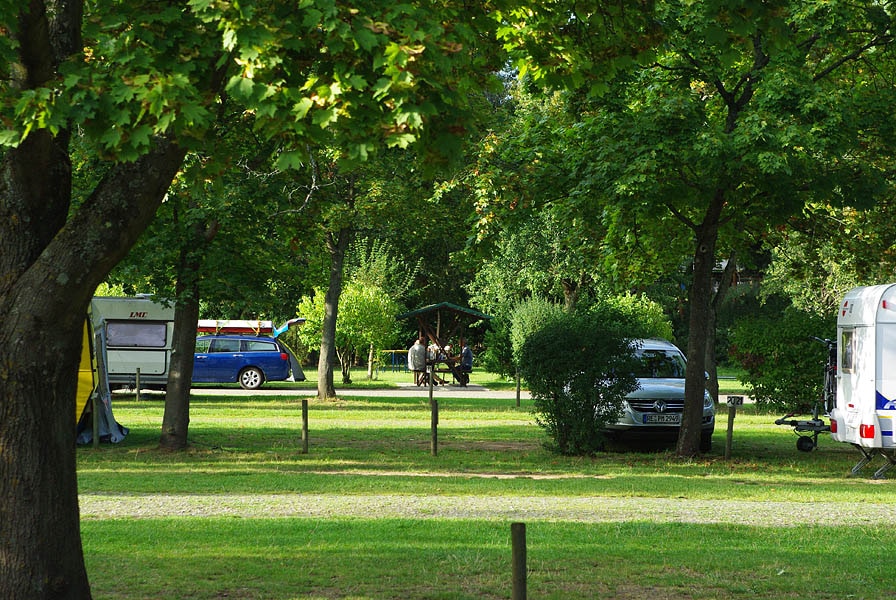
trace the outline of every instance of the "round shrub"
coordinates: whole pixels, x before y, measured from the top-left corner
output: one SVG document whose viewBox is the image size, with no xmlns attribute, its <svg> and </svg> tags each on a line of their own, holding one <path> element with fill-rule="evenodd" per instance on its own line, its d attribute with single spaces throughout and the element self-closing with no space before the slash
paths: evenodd
<svg viewBox="0 0 896 600">
<path fill-rule="evenodd" d="M 565 455 L 588 455 L 603 449 L 605 426 L 617 420 L 621 414 L 625 396 L 638 387 L 633 373 L 633 347 L 631 341 L 623 337 L 598 314 L 585 314 L 554 313 L 540 328 L 527 336 L 520 349 L 519 362 L 521 374 L 527 382 L 534 401 L 536 421 L 550 435 L 549 449 Z"/>
</svg>

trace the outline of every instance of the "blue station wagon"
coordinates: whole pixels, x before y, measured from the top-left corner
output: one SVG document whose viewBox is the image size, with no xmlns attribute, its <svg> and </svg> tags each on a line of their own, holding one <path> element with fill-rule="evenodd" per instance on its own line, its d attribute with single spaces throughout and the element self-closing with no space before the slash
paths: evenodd
<svg viewBox="0 0 896 600">
<path fill-rule="evenodd" d="M 209 335 L 197 337 L 194 358 L 193 383 L 229 383 L 238 382 L 242 388 L 251 390 L 258 389 L 266 381 L 283 381 L 288 379 L 292 373 L 292 366 L 295 361 L 285 346 L 274 338 L 265 336 L 233 335 Z"/>
</svg>

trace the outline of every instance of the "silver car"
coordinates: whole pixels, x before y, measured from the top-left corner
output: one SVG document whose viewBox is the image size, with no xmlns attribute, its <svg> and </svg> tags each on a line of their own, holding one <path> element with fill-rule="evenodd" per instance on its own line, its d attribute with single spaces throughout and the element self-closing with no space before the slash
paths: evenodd
<svg viewBox="0 0 896 600">
<path fill-rule="evenodd" d="M 680 349 L 670 342 L 659 339 L 643 339 L 638 341 L 637 355 L 640 361 L 640 367 L 636 374 L 639 384 L 638 389 L 628 394 L 622 415 L 616 423 L 607 427 L 610 432 L 635 437 L 656 439 L 676 437 L 680 428 L 685 396 L 685 377 L 686 359 Z M 715 421 L 715 410 L 714 401 L 708 391 L 704 391 L 704 398 L 701 430 L 700 451 L 706 452 L 710 451 Z"/>
</svg>

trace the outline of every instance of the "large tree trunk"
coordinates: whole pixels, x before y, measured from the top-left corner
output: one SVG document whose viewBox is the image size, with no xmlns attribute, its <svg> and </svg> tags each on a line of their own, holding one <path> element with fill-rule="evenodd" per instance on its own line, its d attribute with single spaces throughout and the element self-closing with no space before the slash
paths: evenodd
<svg viewBox="0 0 896 600">
<path fill-rule="evenodd" d="M 183 159 L 183 152 L 169 144 L 159 142 L 143 160 L 113 167 L 82 206 L 70 217 L 72 181 L 66 130 L 53 137 L 46 129 L 33 132 L 17 148 L 6 151 L 0 164 L 0 449 L 0 598 L 7 600 L 85 600 L 91 597 L 81 546 L 75 448 L 75 392 L 86 310 L 94 290 L 146 228 Z M 9 85 L 33 90 L 56 77 L 59 61 L 81 48 L 80 32 L 82 1 L 43 2 L 32 0 L 22 7 L 16 32 L 19 64 Z"/>
<path fill-rule="evenodd" d="M 318 395 L 319 399 L 335 398 L 335 391 L 333 376 L 333 365 L 335 361 L 335 354 L 336 326 L 338 314 L 338 304 L 342 289 L 344 259 L 354 231 L 350 228 L 344 226 L 335 236 L 327 233 L 327 245 L 331 258 L 329 283 L 325 298 L 325 310 L 323 322 L 320 354 L 318 368 Z"/>
<path fill-rule="evenodd" d="M 710 331 L 710 318 L 712 298 L 712 276 L 715 263 L 715 251 L 721 214 L 724 203 L 724 193 L 719 190 L 711 201 L 701 224 L 695 227 L 695 247 L 692 284 L 689 293 L 689 304 L 690 308 L 687 353 L 688 360 L 685 381 L 685 403 L 677 447 L 677 453 L 681 456 L 694 456 L 700 453 L 700 438 L 705 386 L 706 365 L 705 361 L 707 338 L 714 333 Z"/>
<path fill-rule="evenodd" d="M 152 218 L 185 154 L 171 144 L 157 143 L 151 154 L 133 163 L 114 167 L 82 206 L 60 230 L 70 207 L 70 184 L 67 152 L 41 131 L 17 149 L 9 152 L 3 161 L 0 194 L 0 244 L 0 353 L 0 500 L 0 599 L 90 599 L 80 540 L 75 467 L 74 416 L 76 382 L 86 309 L 95 288 L 131 247 Z"/>
</svg>

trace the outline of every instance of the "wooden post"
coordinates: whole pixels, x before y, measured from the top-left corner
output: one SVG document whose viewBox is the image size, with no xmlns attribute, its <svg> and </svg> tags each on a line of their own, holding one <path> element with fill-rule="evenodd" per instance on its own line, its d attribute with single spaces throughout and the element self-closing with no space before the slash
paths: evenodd
<svg viewBox="0 0 896 600">
<path fill-rule="evenodd" d="M 302 448 L 301 454 L 308 454 L 308 399 L 302 399 Z"/>
<path fill-rule="evenodd" d="M 431 398 L 430 402 L 431 408 L 431 456 L 437 456 L 438 452 L 438 424 L 439 416 L 438 399 Z"/>
<path fill-rule="evenodd" d="M 725 460 L 729 460 L 731 456 L 733 437 L 733 427 L 737 406 L 743 403 L 743 396 L 729 396 L 727 402 L 729 409 L 728 422 L 725 452 Z"/>
<path fill-rule="evenodd" d="M 521 406 L 521 381 L 520 376 L 517 370 L 516 377 L 516 406 L 519 407 Z"/>
<path fill-rule="evenodd" d="M 526 553 L 526 529 L 525 523 L 511 523 L 511 530 L 512 552 L 512 600 L 526 600 L 527 594 L 527 569 L 526 564 L 527 560 Z"/>
<path fill-rule="evenodd" d="M 100 399 L 98 390 L 96 388 L 91 396 L 92 400 L 92 410 L 93 446 L 94 449 L 98 449 L 100 441 L 99 438 L 99 409 Z"/>
<path fill-rule="evenodd" d="M 438 437 L 437 433 L 438 417 L 438 404 L 433 395 L 435 371 L 434 365 L 426 365 L 429 383 L 429 399 L 431 410 L 431 456 L 437 456 L 438 450 Z"/>
<path fill-rule="evenodd" d="M 136 401 L 140 402 L 140 397 L 141 381 L 140 383 L 141 375 L 140 369 L 138 366 L 135 373 L 135 385 L 136 389 L 135 391 Z"/>
</svg>

